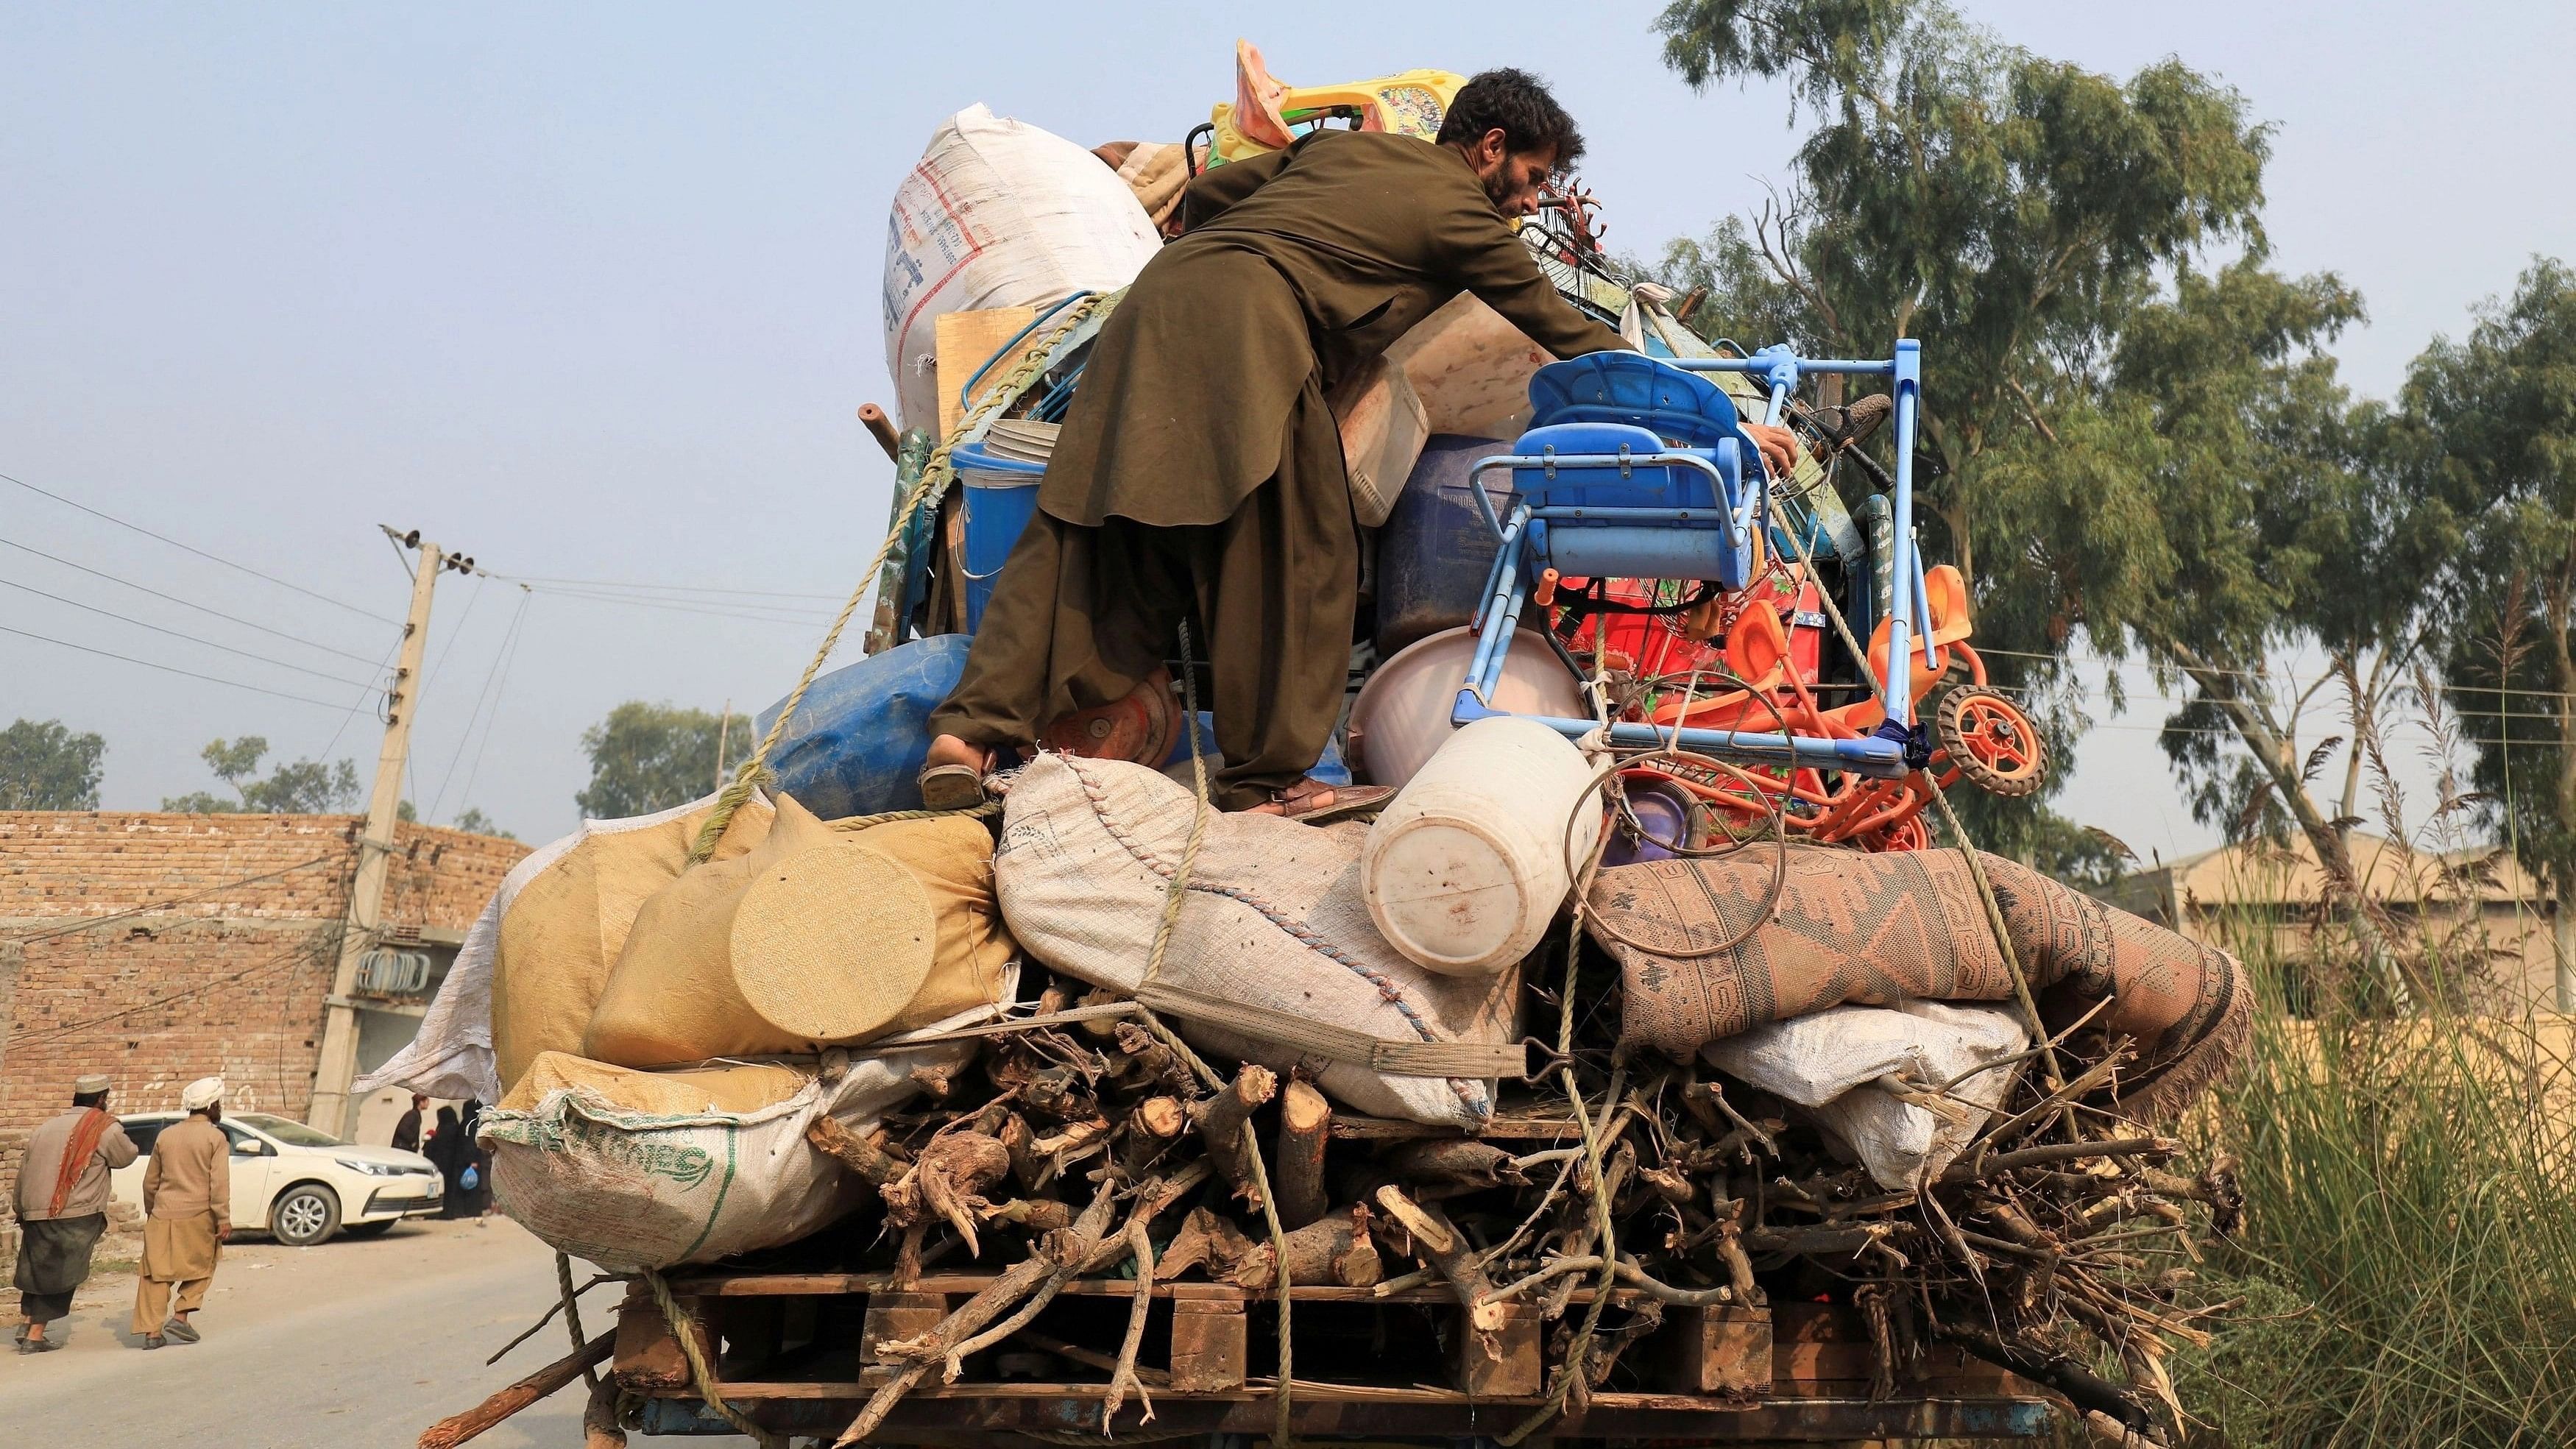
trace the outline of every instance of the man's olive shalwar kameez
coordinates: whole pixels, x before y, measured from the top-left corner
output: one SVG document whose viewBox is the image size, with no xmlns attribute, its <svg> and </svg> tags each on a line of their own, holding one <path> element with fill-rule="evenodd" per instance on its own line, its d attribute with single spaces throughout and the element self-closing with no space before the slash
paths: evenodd
<svg viewBox="0 0 2576 1449">
<path fill-rule="evenodd" d="M 930 726 L 978 745 L 1028 745 L 1053 717 L 1121 699 L 1168 657 L 1181 619 L 1199 620 L 1195 652 L 1212 664 L 1221 807 L 1243 809 L 1296 782 L 1318 757 L 1340 710 L 1356 603 L 1360 542 L 1327 390 L 1463 290 L 1472 292 L 1560 358 L 1625 345 L 1558 295 L 1458 152 L 1411 137 L 1327 131 L 1279 152 L 1209 170 L 1190 185 L 1183 207 L 1189 230 L 1146 265 L 1100 333 L 1038 495 L 1039 511 L 1007 560 L 957 688 Z"/>
</svg>

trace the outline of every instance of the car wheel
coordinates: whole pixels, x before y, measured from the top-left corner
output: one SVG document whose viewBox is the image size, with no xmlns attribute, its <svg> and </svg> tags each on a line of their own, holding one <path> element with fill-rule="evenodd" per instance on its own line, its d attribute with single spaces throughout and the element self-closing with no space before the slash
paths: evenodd
<svg viewBox="0 0 2576 1449">
<path fill-rule="evenodd" d="M 276 1201 L 270 1214 L 270 1231 L 277 1242 L 290 1247 L 309 1247 L 327 1240 L 338 1226 L 340 1208 L 336 1195 L 328 1188 L 318 1184 L 307 1183 L 295 1187 Z"/>
<path fill-rule="evenodd" d="M 397 1220 L 388 1219 L 369 1223 L 347 1225 L 341 1230 L 344 1236 L 359 1239 L 369 1239 L 385 1235 Z"/>
</svg>

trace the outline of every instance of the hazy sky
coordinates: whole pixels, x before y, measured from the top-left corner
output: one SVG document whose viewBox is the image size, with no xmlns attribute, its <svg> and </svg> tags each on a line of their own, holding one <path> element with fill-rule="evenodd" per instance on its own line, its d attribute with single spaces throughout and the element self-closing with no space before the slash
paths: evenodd
<svg viewBox="0 0 2576 1449">
<path fill-rule="evenodd" d="M 879 301 L 886 202 L 939 119 L 977 100 L 1080 141 L 1178 137 L 1231 91 L 1232 42 L 1243 26 L 1291 83 L 1515 63 L 1546 73 L 1584 124 L 1614 249 L 1646 250 L 1755 203 L 1794 145 L 1779 92 L 1691 93 L 1659 65 L 1650 4 L 1436 6 L 1320 0 L 1274 13 L 1198 5 L 965 6 L 0 6 L 0 205 L 0 472 L 341 602 L 320 602 L 0 482 L 1 627 L 277 691 L 284 699 L 0 633 L 0 717 L 56 718 L 107 737 L 106 804 L 137 808 L 213 783 L 195 755 L 208 738 L 262 733 L 283 754 L 374 759 L 370 672 L 391 650 L 408 583 L 376 525 L 415 528 L 511 577 L 779 594 L 659 593 L 747 618 L 451 579 L 440 587 L 410 795 L 442 822 L 471 803 L 531 839 L 572 826 L 581 729 L 626 697 L 758 709 L 787 690 L 884 527 L 890 469 L 851 416 L 860 401 L 888 400 Z M 2287 267 L 2339 270 L 2367 296 L 2374 321 L 2342 349 L 2353 383 L 2384 394 L 2434 331 L 2454 331 L 2535 252 L 2576 256 L 2576 195 L 2551 180 L 2576 26 L 2567 5 L 1997 4 L 1965 7 L 2014 41 L 2120 75 L 2170 52 L 2228 80 L 2277 126 L 2267 227 Z M 2154 749 L 2152 703 L 2096 730 L 2063 807 L 2149 851 L 2201 846 Z"/>
</svg>

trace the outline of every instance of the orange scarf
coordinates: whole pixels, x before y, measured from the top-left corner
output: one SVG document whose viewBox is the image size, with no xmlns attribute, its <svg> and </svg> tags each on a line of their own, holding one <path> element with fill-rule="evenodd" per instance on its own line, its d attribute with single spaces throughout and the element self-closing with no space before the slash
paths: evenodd
<svg viewBox="0 0 2576 1449">
<path fill-rule="evenodd" d="M 73 1130 L 64 1150 L 49 1208 L 49 1215 L 59 1216 L 83 1173 L 111 1121 L 110 1115 L 101 1108 L 87 1108 Z"/>
</svg>

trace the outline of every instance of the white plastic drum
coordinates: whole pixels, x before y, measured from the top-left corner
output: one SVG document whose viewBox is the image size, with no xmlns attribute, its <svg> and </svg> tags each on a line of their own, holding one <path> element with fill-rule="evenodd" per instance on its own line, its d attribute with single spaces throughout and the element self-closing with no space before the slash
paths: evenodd
<svg viewBox="0 0 2576 1449">
<path fill-rule="evenodd" d="M 1352 704 L 1347 748 L 1360 781 L 1402 788 L 1452 735 L 1451 712 L 1475 650 L 1476 636 L 1468 627 L 1456 627 L 1422 638 L 1379 665 Z M 1541 640 L 1534 637 L 1515 637 L 1490 704 L 1511 713 L 1587 719 L 1592 715 L 1579 684 Z"/>
<path fill-rule="evenodd" d="M 1525 719 L 1487 718 L 1458 729 L 1388 805 L 1368 833 L 1361 859 L 1363 892 L 1372 918 L 1383 937 L 1408 959 L 1430 970 L 1456 975 L 1490 975 L 1515 964 L 1541 942 L 1571 886 L 1570 862 L 1587 859 L 1603 825 L 1598 795 L 1589 788 L 1596 770 L 1574 744 L 1551 728 Z"/>
</svg>

